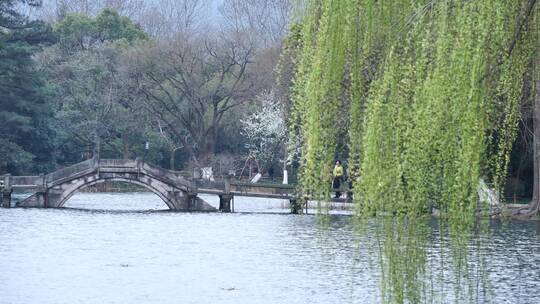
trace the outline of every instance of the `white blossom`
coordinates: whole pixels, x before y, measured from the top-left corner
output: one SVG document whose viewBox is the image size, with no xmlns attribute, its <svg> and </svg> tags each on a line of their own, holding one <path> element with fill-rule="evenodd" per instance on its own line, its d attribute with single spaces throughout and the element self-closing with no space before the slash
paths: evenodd
<svg viewBox="0 0 540 304">
<path fill-rule="evenodd" d="M 283 147 L 286 140 L 287 131 L 280 106 L 280 102 L 273 91 L 265 92 L 257 96 L 257 100 L 261 103 L 262 107 L 260 110 L 250 115 L 245 119 L 241 120 L 242 128 L 242 134 L 249 140 L 245 147 L 249 150 L 250 156 L 255 158 L 263 168 L 267 168 L 273 164 L 277 159 L 282 160 L 284 152 Z"/>
</svg>

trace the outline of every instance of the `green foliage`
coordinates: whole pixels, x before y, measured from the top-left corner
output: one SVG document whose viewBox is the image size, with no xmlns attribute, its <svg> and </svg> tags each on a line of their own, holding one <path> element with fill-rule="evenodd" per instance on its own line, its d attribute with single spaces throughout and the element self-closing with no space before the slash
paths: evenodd
<svg viewBox="0 0 540 304">
<path fill-rule="evenodd" d="M 326 147 L 337 146 L 338 124 L 341 116 L 340 109 L 343 91 L 340 85 L 344 77 L 344 67 L 346 54 L 345 35 L 347 28 L 348 19 L 344 17 L 350 4 L 346 0 L 340 1 L 313 2 L 311 8 L 312 14 L 308 15 L 304 28 L 304 37 L 303 41 L 304 53 L 300 61 L 295 83 L 294 98 L 294 111 L 298 114 L 293 116 L 292 134 L 298 133 L 300 139 L 303 144 L 301 163 L 302 167 L 300 183 L 305 192 L 322 198 L 329 197 L 331 174 L 331 166 L 334 156 L 334 151 Z"/>
<path fill-rule="evenodd" d="M 132 144 L 143 146 L 144 140 L 140 138 L 143 131 L 135 126 L 141 121 L 134 119 L 135 112 L 127 108 L 127 103 L 133 96 L 121 71 L 124 67 L 123 55 L 125 51 L 139 41 L 145 41 L 149 37 L 129 19 L 109 9 L 105 9 L 98 16 L 93 17 L 77 14 L 68 14 L 54 25 L 54 32 L 58 39 L 58 43 L 44 50 L 38 57 L 41 67 L 47 74 L 48 86 L 54 94 L 51 105 L 55 109 L 54 126 L 57 131 L 54 144 L 61 153 L 58 161 L 70 163 L 79 161 L 101 151 L 104 157 L 130 157 L 130 151 L 135 149 Z M 134 143 L 133 138 L 139 141 Z"/>
<path fill-rule="evenodd" d="M 381 295 L 384 303 L 424 303 L 428 302 L 429 296 L 425 293 L 426 263 L 428 259 L 425 248 L 428 241 L 428 233 L 430 229 L 425 219 L 410 220 L 405 218 L 398 218 L 394 219 L 387 217 L 380 217 L 375 231 L 378 242 L 378 253 L 379 261 L 378 263 L 382 270 L 381 289 Z"/>
<path fill-rule="evenodd" d="M 275 69 L 276 71 L 276 88 L 278 96 L 281 98 L 284 112 L 288 115 L 284 118 L 289 121 L 290 117 L 291 99 L 290 89 L 296 73 L 302 49 L 302 33 L 303 29 L 302 24 L 296 24 L 291 25 L 289 35 L 284 40 L 282 49 L 279 60 Z"/>
<path fill-rule="evenodd" d="M 95 48 L 106 42 L 121 40 L 125 40 L 129 42 L 148 39 L 148 35 L 127 17 L 121 16 L 115 11 L 110 9 L 104 9 L 99 15 L 94 18 L 80 14 L 68 14 L 61 20 L 54 25 L 54 32 L 59 38 L 61 48 L 65 51 L 69 53 Z"/>
<path fill-rule="evenodd" d="M 473 216 L 476 207 L 478 179 L 485 174 L 499 187 L 503 185 L 519 116 L 524 76 L 530 67 L 530 34 L 516 36 L 516 20 L 522 17 L 525 2 L 475 1 L 408 1 L 338 0 L 332 1 L 313 1 L 303 24 L 302 38 L 295 38 L 304 42 L 294 83 L 291 129 L 299 134 L 302 156 L 303 188 L 306 192 L 323 194 L 320 189 L 327 189 L 329 168 L 343 138 L 338 131 L 348 127 L 350 173 L 354 177 L 357 202 L 361 213 L 387 212 L 409 214 L 422 214 L 437 206 L 448 214 Z M 349 122 L 341 122 L 342 111 L 349 113 Z M 508 51 L 514 37 L 520 37 L 512 51 Z"/>
<path fill-rule="evenodd" d="M 533 30 L 522 26 L 528 1 L 467 0 L 423 1 L 330 0 L 311 2 L 311 7 L 303 22 L 303 48 L 294 82 L 291 129 L 299 134 L 301 157 L 301 187 L 303 191 L 322 198 L 328 198 L 329 176 L 334 156 L 340 153 L 341 129 L 348 128 L 349 171 L 354 180 L 355 200 L 360 220 L 368 215 L 395 216 L 397 225 L 390 220 L 381 228 L 380 249 L 383 301 L 393 303 L 414 303 L 422 301 L 423 286 L 420 280 L 424 273 L 426 251 L 423 247 L 423 232 L 407 228 L 403 231 L 395 227 L 411 227 L 419 224 L 418 218 L 436 208 L 442 212 L 441 236 L 449 234 L 455 278 L 459 282 L 468 282 L 470 271 L 467 260 L 470 231 L 474 226 L 478 203 L 478 185 L 481 177 L 487 177 L 498 187 L 503 187 L 523 99 L 525 78 L 530 77 L 533 36 Z M 469 284 L 467 288 L 457 288 L 455 299 L 473 302 L 475 286 Z M 340 122 L 341 111 L 348 113 L 348 123 Z"/>
<path fill-rule="evenodd" d="M 0 172 L 22 173 L 31 170 L 44 170 L 52 157 L 51 150 L 48 140 L 51 134 L 46 122 L 50 114 L 46 101 L 46 93 L 42 76 L 34 67 L 33 55 L 44 45 L 53 41 L 50 28 L 41 22 L 30 22 L 15 10 L 15 5 L 28 4 L 37 5 L 39 1 L 1 1 L 0 6 Z"/>
<path fill-rule="evenodd" d="M 128 17 L 120 16 L 116 11 L 105 8 L 95 19 L 95 29 L 100 41 L 110 41 L 124 39 L 128 41 L 144 40 L 148 39 L 148 35 L 137 25 L 132 22 Z"/>
<path fill-rule="evenodd" d="M 86 15 L 70 14 L 63 18 L 60 22 L 56 23 L 54 27 L 55 34 L 59 37 L 59 40 L 64 49 L 69 50 L 80 50 L 88 48 L 87 44 L 92 43 L 88 38 L 96 35 L 95 25 L 92 19 Z"/>
</svg>

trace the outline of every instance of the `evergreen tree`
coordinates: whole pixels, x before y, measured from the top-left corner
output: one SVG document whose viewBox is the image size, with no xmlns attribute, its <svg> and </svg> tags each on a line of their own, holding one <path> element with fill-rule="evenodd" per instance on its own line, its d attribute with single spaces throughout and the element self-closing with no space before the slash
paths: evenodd
<svg viewBox="0 0 540 304">
<path fill-rule="evenodd" d="M 67 14 L 52 27 L 59 42 L 47 48 L 37 57 L 40 66 L 47 76 L 47 85 L 55 96 L 51 100 L 51 107 L 55 109 L 54 118 L 54 127 L 57 132 L 55 146 L 58 151 L 57 162 L 62 164 L 75 163 L 89 157 L 95 156 L 101 152 L 101 156 L 130 158 L 134 149 L 133 144 L 140 143 L 139 120 L 134 118 L 135 113 L 126 106 L 129 100 L 134 97 L 121 73 L 123 52 L 134 44 L 149 41 L 147 34 L 129 19 L 110 9 L 105 9 L 95 17 L 78 14 Z"/>
<path fill-rule="evenodd" d="M 40 21 L 30 21 L 16 10 L 17 5 L 26 5 L 35 6 L 40 5 L 42 1 L 20 0 L 9 0 L 0 2 L 0 173 L 20 173 L 31 170 L 43 170 L 51 158 L 51 150 L 48 143 L 50 133 L 47 127 L 48 107 L 47 107 L 43 82 L 34 64 L 32 57 L 42 44 L 52 41 L 53 37 L 50 28 Z"/>
</svg>

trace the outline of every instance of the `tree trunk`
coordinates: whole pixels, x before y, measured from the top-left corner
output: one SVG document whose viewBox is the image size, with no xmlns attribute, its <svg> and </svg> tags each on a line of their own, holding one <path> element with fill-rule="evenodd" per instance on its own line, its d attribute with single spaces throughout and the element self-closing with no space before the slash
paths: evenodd
<svg viewBox="0 0 540 304">
<path fill-rule="evenodd" d="M 539 213 L 540 209 L 540 53 L 540 46 L 538 45 L 540 42 L 540 34 L 537 29 L 534 34 L 533 40 L 536 41 L 535 46 L 535 51 L 533 61 L 533 74 L 534 102 L 533 127 L 534 139 L 533 147 L 534 167 L 534 179 L 533 198 L 530 204 L 528 213 L 532 215 Z M 533 29 L 538 23 L 538 7 L 537 12 L 533 14 Z"/>
<path fill-rule="evenodd" d="M 92 157 L 96 157 L 99 159 L 100 159 L 101 141 L 101 139 L 98 134 L 97 130 L 96 129 L 94 136 L 94 146 L 93 150 Z"/>
<path fill-rule="evenodd" d="M 123 132 L 122 134 L 123 152 L 123 157 L 124 159 L 128 159 L 130 158 L 129 143 L 128 138 L 128 134 L 127 132 Z"/>
<path fill-rule="evenodd" d="M 217 154 L 218 147 L 219 129 L 216 123 L 213 127 L 213 136 L 212 148 L 212 152 L 213 154 Z"/>
<path fill-rule="evenodd" d="M 174 148 L 172 148 L 171 150 L 170 161 L 169 167 L 170 165 L 170 170 L 175 170 L 175 153 L 176 149 Z"/>
<path fill-rule="evenodd" d="M 534 97 L 533 104 L 533 150 L 534 172 L 533 197 L 528 209 L 526 216 L 532 216 L 540 212 L 540 53 L 540 33 L 537 29 L 539 21 L 539 9 L 537 5 L 535 8 L 536 0 L 530 0 L 527 9 L 526 18 L 531 18 L 532 22 L 533 40 L 534 46 L 532 74 L 532 84 Z M 517 38 L 520 35 L 516 35 L 512 48 L 517 42 Z"/>
<path fill-rule="evenodd" d="M 539 193 L 540 189 L 540 53 L 539 55 L 540 48 L 537 43 L 534 61 L 533 71 L 534 99 L 533 129 L 534 135 L 533 143 L 534 171 L 534 179 L 533 198 L 529 207 L 529 213 L 538 213 L 540 209 L 540 197 Z M 540 43 L 538 36 L 540 34 L 536 33 L 536 41 Z M 534 17 L 538 19 L 538 16 Z"/>
</svg>

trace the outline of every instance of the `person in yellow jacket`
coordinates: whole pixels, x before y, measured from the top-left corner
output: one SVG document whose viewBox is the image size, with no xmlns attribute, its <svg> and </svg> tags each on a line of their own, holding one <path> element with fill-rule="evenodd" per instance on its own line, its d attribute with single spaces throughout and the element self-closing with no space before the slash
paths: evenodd
<svg viewBox="0 0 540 304">
<path fill-rule="evenodd" d="M 344 175 L 344 170 L 340 160 L 336 160 L 334 169 L 333 170 L 333 184 L 332 182 L 333 189 L 339 189 Z M 341 192 L 339 191 L 335 191 L 335 198 L 339 198 L 341 196 Z"/>
</svg>

